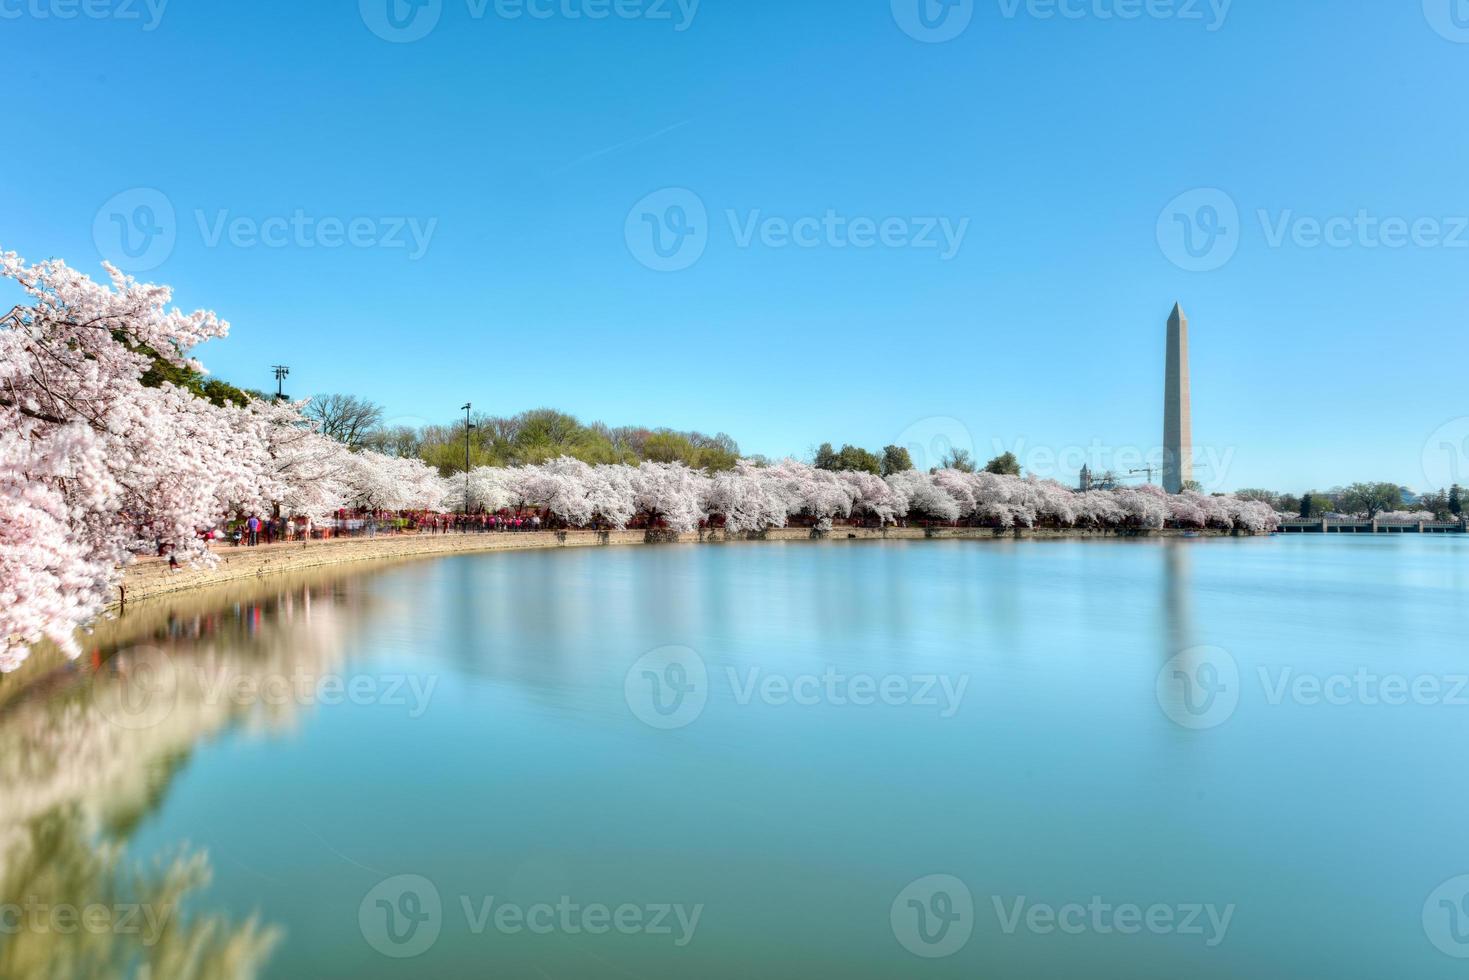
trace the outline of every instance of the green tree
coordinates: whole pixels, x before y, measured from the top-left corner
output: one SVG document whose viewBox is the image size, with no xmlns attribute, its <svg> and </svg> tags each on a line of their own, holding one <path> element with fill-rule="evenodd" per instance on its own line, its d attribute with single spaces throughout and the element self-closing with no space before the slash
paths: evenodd
<svg viewBox="0 0 1469 980">
<path fill-rule="evenodd" d="M 168 382 L 220 407 L 232 406 L 244 408 L 253 400 L 268 400 L 268 396 L 261 392 L 237 387 L 219 379 L 209 378 L 201 372 L 184 367 L 160 356 L 157 351 L 147 345 L 128 343 L 125 335 L 115 331 L 113 336 L 134 352 L 149 358 L 151 362 L 139 381 L 143 386 L 157 388 Z"/>
<path fill-rule="evenodd" d="M 888 476 L 898 472 L 906 472 L 915 468 L 909 450 L 895 445 L 890 445 L 884 448 L 880 466 L 880 475 Z"/>
<path fill-rule="evenodd" d="M 1455 484 L 1450 489 L 1448 501 L 1450 511 L 1455 518 L 1462 517 L 1463 513 L 1462 498 L 1463 493 L 1462 489 L 1459 485 Z"/>
<path fill-rule="evenodd" d="M 1021 465 L 1013 452 L 1007 452 L 991 460 L 985 465 L 985 472 L 993 474 L 1020 477 L 1021 473 Z"/>
<path fill-rule="evenodd" d="M 949 450 L 940 460 L 939 469 L 949 469 L 967 473 L 975 473 L 976 465 L 971 454 L 966 450 L 954 448 Z"/>
<path fill-rule="evenodd" d="M 1395 484 L 1383 482 L 1374 483 L 1357 483 L 1345 488 L 1340 497 L 1340 506 L 1347 512 L 1359 515 L 1365 515 L 1368 520 L 1374 519 L 1381 513 L 1400 509 L 1403 505 L 1402 489 Z"/>
<path fill-rule="evenodd" d="M 1335 506 L 1330 498 L 1314 491 L 1309 491 L 1301 497 L 1299 509 L 1300 516 L 1304 519 L 1318 519 L 1333 511 Z"/>
<path fill-rule="evenodd" d="M 824 443 L 817 449 L 814 459 L 814 466 L 818 469 L 832 471 L 839 469 L 839 462 L 838 457 L 831 443 Z"/>
<path fill-rule="evenodd" d="M 1434 493 L 1426 494 L 1421 496 L 1417 505 L 1419 509 L 1433 514 L 1436 520 L 1445 521 L 1451 519 L 1452 515 L 1448 494 L 1441 490 Z"/>
<path fill-rule="evenodd" d="M 864 449 L 848 445 L 844 445 L 838 456 L 838 469 L 844 471 L 857 471 L 871 473 L 875 475 L 880 474 L 881 468 L 881 461 L 878 456 Z"/>
<path fill-rule="evenodd" d="M 688 464 L 693 464 L 696 451 L 689 439 L 675 432 L 665 430 L 653 433 L 643 444 L 643 458 L 649 461 L 661 463 L 682 462 Z"/>
</svg>

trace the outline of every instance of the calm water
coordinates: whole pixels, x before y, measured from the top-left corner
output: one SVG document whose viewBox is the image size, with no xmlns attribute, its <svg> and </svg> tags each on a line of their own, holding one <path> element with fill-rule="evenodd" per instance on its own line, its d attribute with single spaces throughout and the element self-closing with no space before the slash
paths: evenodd
<svg viewBox="0 0 1469 980">
<path fill-rule="evenodd" d="M 778 544 L 590 550 L 461 557 L 143 607 L 96 635 L 97 651 L 17 697 L 0 686 L 0 898 L 29 917 L 0 937 L 0 976 L 109 975 L 142 949 L 171 976 L 193 955 L 200 975 L 304 977 L 1297 977 L 1460 977 L 1469 953 L 1465 757 L 1469 728 L 1469 540 L 1409 537 L 1152 542 Z M 113 925 L 66 934 L 36 904 L 104 907 Z"/>
</svg>

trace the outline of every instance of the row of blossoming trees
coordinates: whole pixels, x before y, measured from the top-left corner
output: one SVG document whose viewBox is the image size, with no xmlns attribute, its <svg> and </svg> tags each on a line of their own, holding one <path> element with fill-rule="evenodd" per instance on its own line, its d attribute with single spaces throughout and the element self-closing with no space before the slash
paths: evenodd
<svg viewBox="0 0 1469 980">
<path fill-rule="evenodd" d="M 1257 533 L 1275 528 L 1276 516 L 1268 504 L 1192 493 L 1170 496 L 1153 486 L 1079 494 L 1054 482 L 985 473 L 905 471 L 884 478 L 865 472 L 830 472 L 790 459 L 768 466 L 742 461 L 731 471 L 708 474 L 677 464 L 591 465 L 566 457 L 540 466 L 476 469 L 469 475 L 468 490 L 470 506 L 492 510 L 544 507 L 566 525 L 623 528 L 639 516 L 673 530 L 690 531 L 707 520 L 739 533 L 783 527 L 799 516 L 819 522 L 854 517 L 884 524 L 905 518 L 1006 528 L 1021 526 L 1158 529 L 1163 527 L 1236 529 Z M 451 477 L 444 495 L 445 504 L 459 510 L 465 505 L 465 480 Z"/>
<path fill-rule="evenodd" d="M 100 613 L 130 556 L 170 543 L 183 558 L 205 556 L 196 531 L 248 512 L 322 517 L 342 507 L 398 511 L 464 507 L 464 479 L 443 479 L 421 461 L 348 450 L 306 424 L 299 404 L 257 401 L 242 407 L 216 405 L 172 384 L 144 385 L 144 375 L 159 356 L 182 368 L 201 369 L 188 355 L 202 341 L 224 336 L 229 326 L 210 312 L 172 309 L 169 288 L 139 283 L 108 265 L 109 283 L 99 283 L 56 260 L 30 265 L 13 253 L 0 253 L 0 275 L 20 285 L 30 299 L 0 320 L 0 671 L 14 670 L 34 644 L 46 638 L 75 654 L 74 630 Z M 1159 528 L 1166 525 L 1263 530 L 1273 527 L 1276 515 L 1265 505 L 1190 494 L 1171 498 L 1152 488 L 1076 494 L 1054 483 L 956 471 L 897 473 L 885 479 L 865 473 L 831 473 L 791 460 L 767 468 L 745 463 L 712 476 L 677 464 L 591 466 L 565 457 L 540 466 L 471 472 L 467 491 L 474 508 L 539 507 L 571 526 L 623 527 L 638 517 L 673 530 L 690 530 L 709 519 L 741 533 L 782 526 L 798 514 L 818 521 L 856 515 L 883 522 L 906 517 L 991 524 Z"/>
</svg>

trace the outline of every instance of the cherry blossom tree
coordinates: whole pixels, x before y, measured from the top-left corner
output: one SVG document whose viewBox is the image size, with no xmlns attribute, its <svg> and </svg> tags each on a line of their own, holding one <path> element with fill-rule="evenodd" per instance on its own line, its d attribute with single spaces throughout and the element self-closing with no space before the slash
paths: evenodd
<svg viewBox="0 0 1469 980">
<path fill-rule="evenodd" d="M 140 383 L 155 357 L 182 368 L 203 370 L 188 354 L 199 342 L 226 334 L 228 327 L 211 312 L 184 313 L 169 307 L 171 292 L 165 287 L 141 284 L 107 264 L 110 285 L 98 283 L 56 260 L 31 265 L 10 252 L 0 254 L 0 276 L 16 282 L 31 300 L 0 319 L 0 433 L 0 467 L 8 488 L 27 485 L 26 493 L 5 493 L 6 555 L 28 555 L 40 562 L 11 572 L 15 558 L 6 557 L 0 600 L 0 621 L 0 661 L 11 670 L 43 635 L 75 654 L 69 631 L 100 611 L 133 547 L 167 545 L 186 553 L 203 551 L 193 532 L 214 519 L 225 499 L 248 492 L 250 454 L 242 450 L 238 418 L 171 385 L 149 388 Z"/>
</svg>

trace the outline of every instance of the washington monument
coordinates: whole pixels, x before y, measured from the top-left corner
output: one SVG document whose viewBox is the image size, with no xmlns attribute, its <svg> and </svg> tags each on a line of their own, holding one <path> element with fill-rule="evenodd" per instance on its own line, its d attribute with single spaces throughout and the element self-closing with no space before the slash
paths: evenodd
<svg viewBox="0 0 1469 980">
<path fill-rule="evenodd" d="M 1177 303 L 1168 321 L 1165 387 L 1163 486 L 1168 493 L 1178 494 L 1193 478 L 1188 319 Z"/>
</svg>

